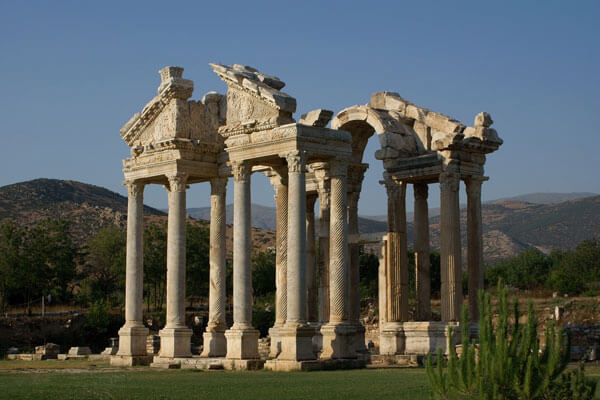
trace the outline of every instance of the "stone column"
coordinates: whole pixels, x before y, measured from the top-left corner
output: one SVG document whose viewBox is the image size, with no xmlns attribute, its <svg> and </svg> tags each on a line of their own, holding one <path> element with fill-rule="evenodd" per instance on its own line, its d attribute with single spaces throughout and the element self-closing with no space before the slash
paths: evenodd
<svg viewBox="0 0 600 400">
<path fill-rule="evenodd" d="M 320 170 L 315 170 L 315 175 L 318 180 L 319 214 L 319 245 L 318 268 L 318 277 L 319 283 L 318 294 L 319 310 L 318 308 L 319 320 L 321 324 L 329 322 L 329 240 L 330 218 L 330 196 L 329 177 L 326 176 L 327 170 L 322 169 Z"/>
<path fill-rule="evenodd" d="M 312 323 L 316 323 L 318 320 L 318 316 L 317 303 L 316 272 L 315 219 L 315 210 L 314 210 L 317 197 L 317 194 L 312 194 L 307 196 L 306 203 L 306 266 L 307 292 L 307 322 Z"/>
<path fill-rule="evenodd" d="M 233 320 L 233 326 L 224 333 L 227 340 L 227 359 L 258 359 L 258 341 L 259 333 L 252 325 L 252 288 L 251 265 L 251 208 L 250 189 L 251 165 L 247 162 L 232 162 L 232 171 L 234 179 L 234 199 L 233 276 L 233 301 L 234 305 Z"/>
<path fill-rule="evenodd" d="M 282 168 L 268 174 L 271 178 L 271 182 L 275 189 L 276 213 L 276 277 L 275 322 L 273 327 L 269 331 L 269 335 L 271 339 L 269 356 L 273 358 L 277 357 L 281 351 L 281 341 L 279 330 L 285 324 L 287 313 L 287 251 L 288 217 L 288 198 L 287 169 Z"/>
<path fill-rule="evenodd" d="M 329 322 L 320 329 L 323 337 L 323 348 L 321 358 L 356 358 L 356 352 L 354 348 L 354 340 L 355 327 L 349 323 L 349 266 L 347 212 L 347 161 L 335 160 L 330 163 L 331 176 L 330 181 L 331 192 L 330 225 L 330 252 L 329 275 L 330 293 Z"/>
<path fill-rule="evenodd" d="M 287 313 L 285 326 L 280 331 L 282 342 L 282 350 L 277 360 L 286 360 L 297 361 L 315 359 L 312 349 L 312 337 L 315 330 L 306 324 L 307 300 L 306 261 L 306 195 L 305 168 L 306 154 L 301 151 L 291 151 L 285 155 L 287 160 L 288 168 L 288 219 L 287 264 Z"/>
<path fill-rule="evenodd" d="M 468 288 L 469 310 L 470 320 L 474 322 L 479 320 L 478 303 L 478 291 L 484 289 L 483 280 L 483 258 L 482 235 L 481 196 L 481 187 L 486 178 L 480 176 L 476 176 L 465 180 L 467 196 L 467 253 L 468 275 Z"/>
<path fill-rule="evenodd" d="M 362 352 L 366 351 L 365 343 L 365 329 L 360 320 L 360 268 L 359 261 L 360 245 L 357 243 L 349 243 L 349 250 L 350 265 L 349 278 L 349 322 L 355 326 L 355 347 L 356 351 Z M 348 227 L 349 235 L 356 239 L 359 237 L 358 220 L 358 205 L 360 192 L 350 192 L 347 194 L 348 206 Z"/>
<path fill-rule="evenodd" d="M 190 339 L 193 332 L 185 325 L 185 289 L 186 235 L 186 183 L 187 177 L 183 175 L 169 175 L 168 194 L 169 205 L 167 241 L 167 299 L 166 326 L 160 331 L 161 345 L 159 356 L 163 358 L 184 357 L 191 357 Z"/>
<path fill-rule="evenodd" d="M 210 266 L 209 305 L 209 320 L 204 336 L 202 357 L 222 357 L 226 355 L 227 346 L 224 333 L 227 328 L 226 321 L 226 227 L 226 192 L 227 178 L 214 178 L 210 180 L 211 186 L 210 248 L 209 260 Z"/>
<path fill-rule="evenodd" d="M 136 364 L 134 356 L 146 356 L 146 338 L 148 330 L 143 323 L 143 311 L 142 307 L 143 293 L 143 198 L 144 184 L 137 181 L 127 181 L 128 199 L 127 234 L 126 265 L 125 310 L 125 324 L 119 331 L 119 349 L 117 355 L 123 359 L 122 363 L 131 365 Z"/>
<path fill-rule="evenodd" d="M 443 322 L 460 322 L 462 301 L 462 275 L 461 252 L 460 220 L 459 197 L 458 191 L 459 187 L 459 176 L 456 171 L 449 170 L 441 173 L 440 178 L 441 200 L 440 219 L 441 287 L 441 313 Z"/>
<path fill-rule="evenodd" d="M 400 354 L 404 353 L 405 340 L 403 322 L 408 321 L 408 263 L 406 229 L 406 215 L 405 204 L 406 182 L 396 182 L 391 177 L 387 177 L 384 183 L 386 187 L 388 198 L 388 230 L 386 248 L 386 297 L 387 301 L 386 322 L 380 332 L 380 354 Z"/>
<path fill-rule="evenodd" d="M 429 321 L 431 317 L 430 295 L 431 291 L 430 270 L 430 252 L 429 237 L 428 204 L 427 200 L 428 194 L 428 185 L 425 183 L 414 183 L 414 242 L 416 277 L 416 313 L 415 320 L 420 321 Z"/>
</svg>

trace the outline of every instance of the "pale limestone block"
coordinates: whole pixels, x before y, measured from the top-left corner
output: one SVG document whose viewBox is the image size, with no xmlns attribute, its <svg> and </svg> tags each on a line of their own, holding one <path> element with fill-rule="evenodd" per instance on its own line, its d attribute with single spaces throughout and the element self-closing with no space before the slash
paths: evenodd
<svg viewBox="0 0 600 400">
<path fill-rule="evenodd" d="M 460 141 L 466 136 L 461 133 L 449 133 L 432 130 L 432 144 L 431 146 L 433 150 L 440 150 L 447 149 L 449 146 L 460 143 Z"/>
<path fill-rule="evenodd" d="M 414 120 L 424 122 L 426 116 L 428 112 L 429 111 L 425 109 L 411 104 L 407 105 L 405 113 L 406 117 L 414 119 Z"/>
<path fill-rule="evenodd" d="M 460 132 L 464 129 L 464 125 L 459 122 L 441 114 L 433 112 L 428 112 L 425 118 L 425 124 L 434 130 L 445 132 L 449 133 Z"/>
<path fill-rule="evenodd" d="M 333 112 L 329 110 L 320 109 L 316 109 L 302 115 L 299 121 L 302 124 L 310 126 L 325 127 L 329 122 L 333 116 Z"/>
<path fill-rule="evenodd" d="M 490 114 L 486 112 L 482 112 L 478 114 L 477 114 L 474 121 L 474 126 L 478 126 L 489 127 L 494 123 Z"/>
</svg>

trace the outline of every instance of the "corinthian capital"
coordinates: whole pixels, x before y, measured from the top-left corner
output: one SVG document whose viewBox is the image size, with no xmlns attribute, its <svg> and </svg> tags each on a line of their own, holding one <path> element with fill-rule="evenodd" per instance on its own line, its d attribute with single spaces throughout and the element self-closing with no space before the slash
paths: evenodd
<svg viewBox="0 0 600 400">
<path fill-rule="evenodd" d="M 184 192 L 186 189 L 187 175 L 183 174 L 174 174 L 172 175 L 167 175 L 168 183 L 168 190 L 171 192 Z"/>
<path fill-rule="evenodd" d="M 306 162 L 306 151 L 294 150 L 296 151 L 291 151 L 285 154 L 285 157 L 287 161 L 288 167 L 288 172 L 302 173 L 306 170 L 305 166 Z"/>
<path fill-rule="evenodd" d="M 144 194 L 143 193 L 145 185 L 142 183 L 138 181 L 133 180 L 129 180 L 122 183 L 127 187 L 128 195 L 128 196 L 133 197 L 137 197 Z"/>
<path fill-rule="evenodd" d="M 231 164 L 234 181 L 242 181 L 246 180 L 250 177 L 252 170 L 251 164 L 245 161 L 232 161 Z"/>
</svg>

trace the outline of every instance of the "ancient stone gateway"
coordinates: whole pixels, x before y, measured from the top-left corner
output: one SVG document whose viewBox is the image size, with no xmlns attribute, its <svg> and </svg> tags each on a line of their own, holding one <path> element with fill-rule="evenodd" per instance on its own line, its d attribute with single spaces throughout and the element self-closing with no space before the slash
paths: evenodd
<svg viewBox="0 0 600 400">
<path fill-rule="evenodd" d="M 468 253 L 469 294 L 482 287 L 481 194 L 485 156 L 502 145 L 486 112 L 478 114 L 472 127 L 415 105 L 388 91 L 374 94 L 369 105 L 349 107 L 337 114 L 326 128 L 334 113 L 326 110 L 312 110 L 295 123 L 296 99 L 282 92 L 284 81 L 246 66 L 211 64 L 212 69 L 228 85 L 227 95 L 210 92 L 199 101 L 190 100 L 194 82 L 182 78 L 183 68 L 167 67 L 160 71 L 161 81 L 157 95 L 121 129 L 121 136 L 131 148 L 131 157 L 123 161 L 128 197 L 125 322 L 119 333 L 119 351 L 110 359 L 113 365 L 145 364 L 208 367 L 218 364 L 226 368 L 256 368 L 264 365 L 258 354 L 258 332 L 252 325 L 250 193 L 252 173 L 265 173 L 275 188 L 277 213 L 276 254 L 276 322 L 269 332 L 271 337 L 270 358 L 264 366 L 277 370 L 307 369 L 358 366 L 365 362 L 364 326 L 360 323 L 358 201 L 367 164 L 361 162 L 368 138 L 376 133 L 382 148 L 375 154 L 385 167 L 383 181 L 388 193 L 388 232 L 384 239 L 380 281 L 380 330 L 382 355 L 424 354 L 447 346 L 447 327 L 458 322 L 462 302 L 461 279 L 461 253 L 458 192 L 460 179 L 466 183 L 468 203 Z M 204 349 L 201 357 L 192 357 L 190 349 L 191 330 L 185 325 L 185 245 L 186 187 L 197 182 L 211 182 L 209 322 L 204 337 Z M 163 184 L 169 196 L 167 262 L 167 307 L 165 327 L 160 331 L 161 345 L 158 356 L 148 356 L 142 313 L 143 190 L 147 184 Z M 441 183 L 442 322 L 430 322 L 429 241 L 427 206 L 427 184 Z M 225 320 L 225 191 L 228 178 L 234 179 L 233 323 L 228 329 Z M 417 308 L 413 320 L 409 322 L 405 194 L 407 183 L 415 186 L 415 246 L 417 271 Z M 315 203 L 319 198 L 318 255 L 316 251 Z M 475 311 L 474 297 L 469 295 L 471 312 Z"/>
</svg>

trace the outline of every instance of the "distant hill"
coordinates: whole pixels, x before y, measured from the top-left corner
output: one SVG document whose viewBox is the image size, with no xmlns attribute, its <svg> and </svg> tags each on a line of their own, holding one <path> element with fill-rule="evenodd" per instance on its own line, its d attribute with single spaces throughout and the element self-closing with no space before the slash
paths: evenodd
<svg viewBox="0 0 600 400">
<path fill-rule="evenodd" d="M 127 198 L 105 188 L 80 182 L 51 179 L 38 179 L 0 187 L 0 221 L 10 218 L 25 226 L 31 226 L 44 219 L 59 219 L 71 222 L 71 232 L 75 241 L 81 244 L 96 233 L 102 228 L 115 225 L 125 228 L 127 216 Z M 275 233 L 263 229 L 253 228 L 252 238 L 254 247 L 262 250 L 275 245 Z M 165 212 L 144 205 L 145 224 L 151 223 L 166 224 L 167 220 Z M 232 248 L 232 228 L 228 225 L 226 234 L 227 238 L 227 255 L 231 258 Z"/>
<path fill-rule="evenodd" d="M 127 198 L 119 194 L 102 187 L 74 181 L 51 179 L 36 179 L 28 181 L 0 187 L 0 220 L 11 218 L 21 224 L 28 226 L 32 225 L 43 219 L 58 219 L 71 221 L 75 240 L 81 242 L 102 228 L 114 224 L 125 227 L 127 211 Z M 145 205 L 144 212 L 146 216 L 165 216 L 163 212 Z"/>
<path fill-rule="evenodd" d="M 586 239 L 600 239 L 600 196 L 586 196 L 590 193 L 537 193 L 484 203 L 482 207 L 484 246 L 484 257 L 490 261 L 513 256 L 525 249 L 532 246 L 546 252 L 556 249 L 569 249 Z M 38 179 L 0 187 L 0 220 L 11 218 L 24 225 L 32 225 L 40 220 L 51 218 L 72 221 L 72 231 L 76 240 L 82 242 L 102 228 L 114 224 L 125 228 L 127 209 L 127 198 L 104 188 L 79 182 L 50 179 Z M 253 245 L 261 249 L 274 246 L 275 208 L 252 204 Z M 360 216 L 359 221 L 359 232 L 364 233 L 386 232 L 387 226 L 386 216 L 370 217 Z M 430 231 L 432 248 L 439 248 L 439 212 L 430 208 Z M 166 223 L 166 212 L 145 206 L 144 210 L 146 222 Z M 195 219 L 210 220 L 210 208 L 188 208 L 188 214 Z M 461 216 L 463 246 L 466 246 L 466 212 L 463 208 Z M 410 215 L 407 215 L 407 233 L 409 245 L 412 245 L 413 229 Z M 231 225 L 233 216 L 233 205 L 227 205 L 227 223 Z M 231 254 L 232 227 L 228 227 L 228 253 Z M 556 203 L 563 197 L 576 199 Z"/>
<path fill-rule="evenodd" d="M 598 196 L 598 193 L 584 192 L 574 192 L 572 193 L 533 193 L 498 199 L 490 202 L 496 203 L 509 202 L 525 202 L 535 204 L 556 204 L 572 200 L 575 200 L 583 198 Z"/>
</svg>

